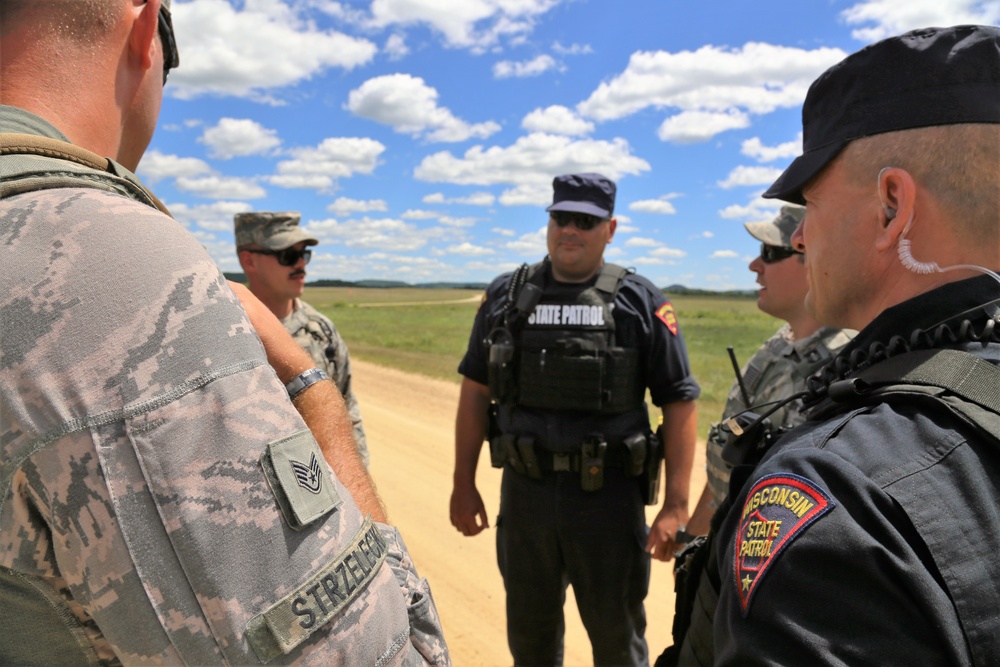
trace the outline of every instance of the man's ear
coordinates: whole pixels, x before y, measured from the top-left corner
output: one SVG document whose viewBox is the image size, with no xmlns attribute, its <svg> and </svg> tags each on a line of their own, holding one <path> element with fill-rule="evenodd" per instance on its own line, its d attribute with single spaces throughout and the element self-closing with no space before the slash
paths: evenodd
<svg viewBox="0 0 1000 667">
<path fill-rule="evenodd" d="M 880 251 L 896 248 L 900 240 L 904 238 L 914 217 L 914 209 L 916 201 L 916 184 L 911 174 L 902 168 L 890 167 L 881 170 L 878 177 L 878 191 L 881 207 L 877 215 L 879 224 L 876 240 L 876 246 Z"/>
<path fill-rule="evenodd" d="M 152 67 L 154 62 L 153 51 L 154 40 L 158 39 L 158 27 L 160 0 L 151 0 L 138 4 L 138 0 L 133 0 L 133 4 L 130 8 L 132 22 L 128 45 L 130 53 L 144 70 Z"/>
<path fill-rule="evenodd" d="M 612 242 L 617 225 L 617 219 L 614 217 L 612 217 L 609 222 L 609 234 L 608 238 L 607 243 L 611 243 Z"/>
<path fill-rule="evenodd" d="M 244 250 L 238 252 L 238 260 L 245 274 L 249 276 L 251 273 L 255 273 L 256 268 L 255 266 L 256 254 Z"/>
</svg>

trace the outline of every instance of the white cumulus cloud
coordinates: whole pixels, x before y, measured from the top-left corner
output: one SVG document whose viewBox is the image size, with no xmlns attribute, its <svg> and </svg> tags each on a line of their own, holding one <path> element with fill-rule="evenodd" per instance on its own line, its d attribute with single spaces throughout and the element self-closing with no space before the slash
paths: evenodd
<svg viewBox="0 0 1000 667">
<path fill-rule="evenodd" d="M 458 157 L 447 151 L 436 153 L 425 157 L 413 172 L 417 179 L 432 182 L 444 182 L 465 185 L 480 185 L 509 184 L 511 188 L 501 193 L 499 200 L 502 205 L 537 205 L 551 203 L 551 182 L 556 175 L 568 173 L 599 172 L 616 181 L 629 174 L 635 175 L 650 169 L 649 162 L 632 155 L 630 146 L 626 140 L 618 138 L 612 140 L 572 139 L 568 137 L 542 133 L 534 133 L 520 137 L 513 145 L 489 147 L 474 146 Z"/>
<path fill-rule="evenodd" d="M 397 132 L 422 137 L 431 142 L 461 142 L 473 137 L 485 139 L 501 129 L 493 120 L 475 124 L 470 124 L 454 116 L 450 110 L 438 105 L 438 92 L 421 78 L 406 74 L 399 73 L 375 77 L 366 81 L 358 88 L 350 92 L 346 107 L 357 116 L 390 126 Z"/>
<path fill-rule="evenodd" d="M 198 141 L 209 147 L 211 157 L 226 159 L 238 156 L 258 155 L 265 154 L 278 147 L 281 143 L 276 131 L 265 127 L 255 121 L 248 119 L 237 119 L 224 117 L 214 126 L 206 129 Z"/>
<path fill-rule="evenodd" d="M 425 196 L 422 201 L 429 204 L 457 204 L 479 206 L 492 206 L 496 200 L 496 196 L 488 192 L 477 192 L 466 196 L 449 198 L 444 196 L 443 193 L 435 193 Z"/>
<path fill-rule="evenodd" d="M 665 214 L 676 214 L 676 209 L 670 201 L 680 196 L 678 193 L 671 193 L 655 199 L 635 201 L 629 204 L 629 210 L 648 213 Z"/>
<path fill-rule="evenodd" d="M 706 141 L 718 134 L 728 130 L 744 128 L 750 126 L 750 116 L 746 113 L 737 109 L 730 109 L 723 112 L 697 111 L 685 111 L 666 119 L 658 128 L 657 135 L 662 141 L 669 141 L 681 144 L 696 143 Z"/>
<path fill-rule="evenodd" d="M 737 252 L 730 250 L 719 250 L 712 253 L 711 258 L 714 259 L 728 259 L 737 258 L 740 256 Z"/>
<path fill-rule="evenodd" d="M 594 131 L 594 124 L 580 117 L 576 112 L 562 105 L 553 105 L 545 108 L 537 108 L 525 116 L 521 124 L 524 129 L 530 132 L 537 132 L 561 135 L 575 136 L 586 135 Z"/>
<path fill-rule="evenodd" d="M 346 217 L 356 213 L 379 211 L 383 212 L 387 210 L 387 203 L 383 200 L 360 200 L 343 197 L 339 197 L 326 207 L 326 210 L 340 217 Z"/>
<path fill-rule="evenodd" d="M 369 40 L 331 31 L 319 30 L 308 15 L 308 3 L 290 3 L 267 1 L 241 3 L 241 10 L 225 0 L 199 0 L 195 2 L 174 3 L 172 14 L 183 65 L 171 74 L 170 84 L 165 90 L 167 94 L 183 99 L 209 94 L 265 99 L 262 92 L 293 85 L 333 67 L 349 70 L 372 61 L 377 49 Z"/>
<path fill-rule="evenodd" d="M 948 26 L 966 24 L 997 25 L 1000 21 L 1000 4 L 994 0 L 908 0 L 902 3 L 895 0 L 869 0 L 855 4 L 841 12 L 841 16 L 848 25 L 859 26 L 852 31 L 853 37 L 864 42 L 872 42 L 913 29 L 931 26 Z"/>
<path fill-rule="evenodd" d="M 519 78 L 537 76 L 549 70 L 557 67 L 556 61 L 550 56 L 546 54 L 542 54 L 530 60 L 521 62 L 507 61 L 501 61 L 494 64 L 493 71 L 494 77 L 499 79 L 512 77 Z"/>
<path fill-rule="evenodd" d="M 368 22 L 369 26 L 381 28 L 390 27 L 402 28 L 414 25 L 425 25 L 440 34 L 444 39 L 446 47 L 467 48 L 479 53 L 498 43 L 501 39 L 518 40 L 531 33 L 538 17 L 565 0 L 373 0 L 370 8 L 371 16 Z"/>
<path fill-rule="evenodd" d="M 482 256 L 495 254 L 495 250 L 486 247 L 474 245 L 470 243 L 466 242 L 461 244 L 447 247 L 446 252 L 464 256 Z"/>
<path fill-rule="evenodd" d="M 599 121 L 621 118 L 650 107 L 658 109 L 671 108 L 684 112 L 705 112 L 718 131 L 739 127 L 745 114 L 765 114 L 780 108 L 792 107 L 801 103 L 810 83 L 822 72 L 847 55 L 841 49 L 819 48 L 812 50 L 751 42 L 740 48 L 727 48 L 707 44 L 695 51 L 641 51 L 634 53 L 624 71 L 601 85 L 585 100 L 576 106 L 582 116 Z M 660 128 L 660 133 L 668 138 L 675 136 L 694 141 L 692 124 L 683 115 L 677 120 Z"/>
<path fill-rule="evenodd" d="M 379 142 L 369 138 L 345 137 L 326 138 L 317 147 L 301 147 L 288 150 L 291 159 L 280 161 L 277 166 L 277 174 L 270 179 L 270 183 L 284 187 L 301 187 L 319 190 L 331 189 L 338 179 L 350 177 L 357 173 L 370 174 L 378 164 L 378 158 L 385 151 L 385 146 Z"/>
<path fill-rule="evenodd" d="M 212 173 L 212 168 L 201 159 L 165 154 L 157 150 L 150 150 L 143 156 L 136 173 L 149 183 L 155 183 L 165 178 L 192 177 Z"/>
<path fill-rule="evenodd" d="M 178 177 L 175 182 L 178 189 L 196 196 L 211 199 L 234 199 L 238 200 L 259 199 L 266 196 L 267 192 L 252 179 L 235 177 L 227 177 L 215 175 L 199 177 Z"/>
<path fill-rule="evenodd" d="M 774 146 L 767 146 L 757 137 L 743 141 L 741 145 L 741 152 L 742 154 L 755 159 L 759 162 L 770 162 L 779 159 L 784 159 L 797 157 L 802 151 L 802 133 L 800 132 L 796 139 Z"/>
<path fill-rule="evenodd" d="M 781 174 L 783 170 L 778 168 L 758 166 L 739 166 L 730 172 L 726 179 L 718 182 L 719 187 L 726 189 L 741 186 L 752 186 L 769 185 L 775 181 Z"/>
</svg>

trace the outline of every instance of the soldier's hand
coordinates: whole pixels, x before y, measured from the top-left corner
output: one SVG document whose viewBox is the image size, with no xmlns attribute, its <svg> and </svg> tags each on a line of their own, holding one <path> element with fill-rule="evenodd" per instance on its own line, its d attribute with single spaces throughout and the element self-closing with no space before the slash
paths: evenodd
<svg viewBox="0 0 1000 667">
<path fill-rule="evenodd" d="M 474 536 L 489 526 L 486 510 L 481 497 L 475 486 L 468 487 L 455 485 L 450 501 L 450 519 L 453 526 L 465 536 Z"/>
<path fill-rule="evenodd" d="M 650 529 L 650 533 L 647 541 L 646 548 L 653 558 L 666 562 L 671 560 L 679 547 L 675 540 L 677 532 L 687 519 L 687 512 L 682 508 L 673 508 L 664 506 L 659 512 Z"/>
</svg>

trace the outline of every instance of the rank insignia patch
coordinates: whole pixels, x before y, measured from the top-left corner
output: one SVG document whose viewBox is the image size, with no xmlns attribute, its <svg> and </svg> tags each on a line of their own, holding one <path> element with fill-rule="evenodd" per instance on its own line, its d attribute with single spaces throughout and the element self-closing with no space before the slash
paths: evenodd
<svg viewBox="0 0 1000 667">
<path fill-rule="evenodd" d="M 783 550 L 811 524 L 835 506 L 836 502 L 810 481 L 798 476 L 787 474 L 775 474 L 764 477 L 757 482 L 747 496 L 742 512 L 735 543 L 734 571 L 738 594 L 744 617 L 748 614 L 751 601 L 765 574 Z"/>
<path fill-rule="evenodd" d="M 671 303 L 667 302 L 658 307 L 654 314 L 667 326 L 667 328 L 675 337 L 678 333 L 678 327 L 677 320 L 674 309 Z"/>
</svg>

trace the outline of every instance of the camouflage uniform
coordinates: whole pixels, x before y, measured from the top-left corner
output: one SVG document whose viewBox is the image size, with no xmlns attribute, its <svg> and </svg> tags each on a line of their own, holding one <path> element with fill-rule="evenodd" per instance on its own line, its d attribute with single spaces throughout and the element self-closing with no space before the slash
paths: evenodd
<svg viewBox="0 0 1000 667">
<path fill-rule="evenodd" d="M 300 299 L 296 299 L 291 314 L 281 320 L 285 328 L 302 348 L 309 352 L 319 368 L 323 368 L 334 381 L 344 398 L 353 426 L 354 435 L 358 450 L 366 466 L 370 463 L 370 456 L 357 399 L 351 385 L 350 357 L 347 346 L 330 319 L 323 315 L 310 305 Z"/>
<path fill-rule="evenodd" d="M 0 200 L 0 664 L 292 664 L 411 665 L 449 662 L 428 582 L 418 577 L 396 529 L 367 520 L 329 467 L 272 369 L 240 304 L 199 242 L 167 216 L 124 195 L 90 187 L 31 188 Z M 0 105 L 0 130 L 66 138 L 43 119 Z M 0 157 L 0 186 L 27 161 L 35 172 L 85 169 L 57 159 Z M 135 177 L 116 164 L 113 170 L 135 184 Z M 102 187 L 113 178 L 88 173 Z"/>
<path fill-rule="evenodd" d="M 790 325 L 786 324 L 764 343 L 741 371 L 751 406 L 745 405 L 738 383 L 734 383 L 730 391 L 721 421 L 711 425 L 707 440 L 706 458 L 708 481 L 713 497 L 713 507 L 717 507 L 728 494 L 730 471 L 729 465 L 722 459 L 722 451 L 725 444 L 725 435 L 720 429 L 721 422 L 749 408 L 779 401 L 805 389 L 805 380 L 817 369 L 832 358 L 851 338 L 852 332 L 826 327 L 800 341 L 792 341 Z M 800 401 L 793 401 L 775 411 L 769 418 L 774 427 L 790 428 L 805 421 Z"/>
</svg>

